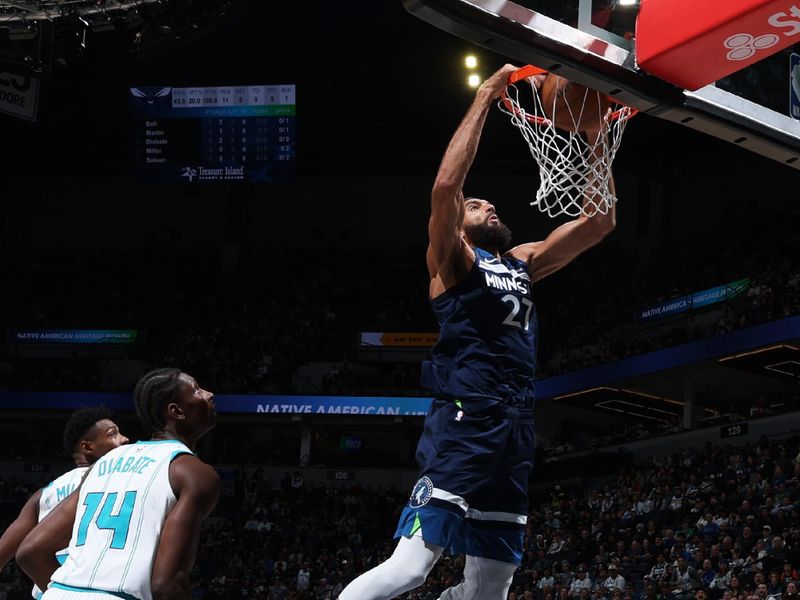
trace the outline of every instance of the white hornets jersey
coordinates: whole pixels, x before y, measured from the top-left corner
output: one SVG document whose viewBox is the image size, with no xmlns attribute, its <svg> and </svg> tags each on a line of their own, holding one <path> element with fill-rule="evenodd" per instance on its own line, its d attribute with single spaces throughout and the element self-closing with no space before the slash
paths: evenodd
<svg viewBox="0 0 800 600">
<path fill-rule="evenodd" d="M 89 467 L 87 464 L 73 469 L 63 474 L 41 489 L 38 511 L 38 521 L 41 522 L 55 507 L 59 503 L 72 493 L 80 484 Z M 55 554 L 59 564 L 63 564 L 65 560 L 67 549 Z M 34 584 L 32 591 L 32 596 L 37 599 L 41 597 L 42 591 Z"/>
<path fill-rule="evenodd" d="M 191 452 L 183 443 L 173 440 L 140 442 L 116 448 L 95 463 L 86 477 L 80 490 L 76 515 L 66 561 L 52 576 L 50 587 L 85 592 L 100 592 L 132 600 L 151 600 L 151 573 L 163 525 L 176 500 L 169 481 L 169 466 L 176 456 Z"/>
<path fill-rule="evenodd" d="M 79 485 L 89 466 L 85 465 L 75 468 L 63 474 L 42 488 L 39 503 L 38 519 L 40 523 L 46 515 L 59 503 L 75 490 Z"/>
</svg>

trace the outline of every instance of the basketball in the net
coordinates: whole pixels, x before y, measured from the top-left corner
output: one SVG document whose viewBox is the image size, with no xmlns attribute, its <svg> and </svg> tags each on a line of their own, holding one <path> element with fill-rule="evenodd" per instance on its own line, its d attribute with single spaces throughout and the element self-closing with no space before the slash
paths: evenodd
<svg viewBox="0 0 800 600">
<path fill-rule="evenodd" d="M 568 131 L 581 131 L 598 128 L 611 103 L 604 95 L 552 73 L 548 73 L 541 85 L 539 93 L 546 116 L 551 120 L 557 128 Z"/>
</svg>

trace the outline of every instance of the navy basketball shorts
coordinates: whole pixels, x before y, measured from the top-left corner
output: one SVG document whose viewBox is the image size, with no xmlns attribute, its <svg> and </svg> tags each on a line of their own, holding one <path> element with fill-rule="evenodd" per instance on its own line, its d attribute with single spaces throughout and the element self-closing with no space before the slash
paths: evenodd
<svg viewBox="0 0 800 600">
<path fill-rule="evenodd" d="M 434 399 L 425 421 L 425 426 L 417 447 L 416 458 L 420 468 L 420 476 L 400 517 L 395 537 L 420 535 L 425 541 L 444 547 L 453 554 L 462 554 L 521 564 L 524 534 L 528 511 L 528 480 L 532 469 L 535 438 L 532 409 L 519 409 L 497 406 L 468 414 L 459 402 Z"/>
</svg>

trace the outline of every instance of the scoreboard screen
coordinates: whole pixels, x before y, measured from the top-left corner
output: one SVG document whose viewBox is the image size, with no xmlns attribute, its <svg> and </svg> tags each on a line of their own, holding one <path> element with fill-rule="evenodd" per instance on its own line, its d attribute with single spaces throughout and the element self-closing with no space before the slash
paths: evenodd
<svg viewBox="0 0 800 600">
<path fill-rule="evenodd" d="M 257 85 L 253 86 L 190 87 L 160 87 L 146 86 L 130 88 L 129 94 L 134 124 L 134 177 L 143 182 L 196 184 L 213 183 L 287 183 L 295 180 L 295 125 L 296 113 L 294 85 Z"/>
</svg>

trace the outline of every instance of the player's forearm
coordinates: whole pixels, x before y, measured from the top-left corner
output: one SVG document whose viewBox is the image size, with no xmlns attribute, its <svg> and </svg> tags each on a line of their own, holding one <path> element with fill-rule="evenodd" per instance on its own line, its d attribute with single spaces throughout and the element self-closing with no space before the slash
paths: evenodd
<svg viewBox="0 0 800 600">
<path fill-rule="evenodd" d="M 0 571 L 14 557 L 18 550 L 24 539 L 34 528 L 38 522 L 38 506 L 41 495 L 41 490 L 38 490 L 28 499 L 17 517 L 7 529 L 0 538 Z"/>
<path fill-rule="evenodd" d="M 588 231 L 593 239 L 593 243 L 598 242 L 616 227 L 616 208 L 615 203 L 609 207 L 605 213 L 597 212 L 587 217 L 583 216 L 579 218 L 585 221 L 584 226 Z"/>
<path fill-rule="evenodd" d="M 598 243 L 616 227 L 616 201 L 607 207 L 605 213 L 597 209 L 598 203 L 605 201 L 599 198 L 586 198 L 583 205 L 584 213 L 574 220 L 568 223 L 574 231 L 573 234 L 581 247 L 580 252 Z"/>
<path fill-rule="evenodd" d="M 0 539 L 0 572 L 10 560 L 13 559 L 22 541 L 29 531 L 29 529 L 25 527 L 16 520 L 9 526 Z"/>
<path fill-rule="evenodd" d="M 170 535 L 165 535 L 162 531 L 162 546 L 165 539 L 170 542 L 166 547 L 160 548 L 155 561 L 151 575 L 151 588 L 154 600 L 190 600 L 191 596 L 190 581 L 189 575 L 196 558 L 196 551 L 199 540 L 199 523 L 190 519 Z M 185 536 L 179 535 L 178 532 L 185 534 Z"/>
<path fill-rule="evenodd" d="M 174 539 L 174 544 L 164 553 L 158 553 L 151 576 L 151 588 L 154 600 L 190 600 L 191 594 L 189 574 L 195 559 L 197 542 L 199 538 L 199 528 L 187 531 L 193 531 L 191 539 L 182 540 L 178 538 Z"/>
<path fill-rule="evenodd" d="M 591 225 L 602 232 L 601 237 L 616 227 L 616 188 L 610 164 L 606 164 L 603 155 L 602 148 L 609 142 L 600 143 L 598 137 L 607 136 L 607 132 L 597 131 L 589 131 L 585 134 L 589 141 L 597 140 L 594 144 L 590 145 L 593 155 L 595 173 L 591 174 L 587 177 L 587 192 L 583 198 L 582 206 L 584 215 L 590 215 Z M 608 192 L 613 201 L 607 204 L 606 199 L 599 193 L 592 190 L 596 189 L 603 189 L 606 185 L 606 177 Z"/>
<path fill-rule="evenodd" d="M 46 590 L 50 582 L 52 575 L 60 566 L 56 559 L 54 553 L 48 553 L 37 549 L 34 545 L 23 542 L 16 555 L 16 562 L 20 567 L 40 589 Z"/>
<path fill-rule="evenodd" d="M 56 553 L 68 546 L 77 496 L 75 492 L 69 497 L 61 502 L 43 521 L 32 528 L 22 541 L 16 553 L 16 561 L 20 567 L 36 584 L 40 589 L 46 590 L 52 575 L 60 566 L 56 558 Z"/>
<path fill-rule="evenodd" d="M 152 584 L 152 594 L 153 600 L 191 600 L 191 593 L 188 574 L 177 574 L 172 578 L 160 582 L 154 581 Z"/>
<path fill-rule="evenodd" d="M 598 211 L 591 217 L 592 222 L 595 227 L 603 232 L 604 235 L 612 230 L 616 227 L 616 194 L 615 183 L 613 178 L 613 174 L 609 174 L 609 181 L 608 185 L 610 194 L 615 199 L 610 205 L 605 213 Z"/>
<path fill-rule="evenodd" d="M 462 188 L 467 175 L 476 155 L 482 131 L 488 111 L 492 101 L 492 96 L 489 90 L 480 89 L 477 94 L 470 108 L 451 139 L 440 165 L 434 185 L 434 190 L 441 189 L 449 192 L 445 197 L 454 198 Z"/>
</svg>

